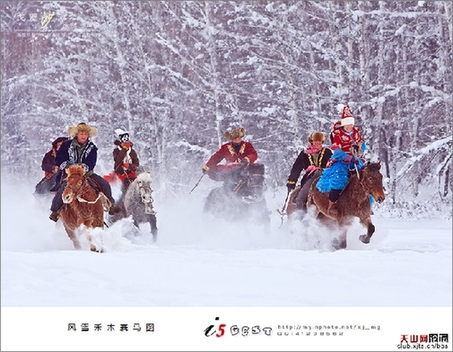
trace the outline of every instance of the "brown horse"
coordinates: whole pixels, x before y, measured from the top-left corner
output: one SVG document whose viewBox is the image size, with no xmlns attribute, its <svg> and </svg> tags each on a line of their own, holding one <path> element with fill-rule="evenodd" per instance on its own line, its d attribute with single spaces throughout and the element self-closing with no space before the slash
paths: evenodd
<svg viewBox="0 0 453 352">
<path fill-rule="evenodd" d="M 94 228 L 104 228 L 104 208 L 105 196 L 97 191 L 90 183 L 85 175 L 85 168 L 80 165 L 71 165 L 66 170 L 67 176 L 65 180 L 67 183 L 62 195 L 63 202 L 65 203 L 60 210 L 59 213 L 64 225 L 66 231 L 69 237 L 73 242 L 75 248 L 80 250 L 81 246 L 76 231 L 81 225 L 85 226 L 87 230 Z M 103 252 L 99 249 L 92 242 L 91 236 L 87 232 L 87 238 L 90 244 L 90 251 Z"/>
<path fill-rule="evenodd" d="M 367 163 L 359 172 L 355 172 L 350 175 L 349 182 L 343 191 L 335 205 L 337 212 L 335 215 L 328 212 L 328 194 L 320 192 L 316 187 L 320 175 L 316 177 L 311 186 L 308 197 L 307 204 L 308 210 L 312 205 L 315 210 L 314 214 L 323 223 L 331 228 L 336 227 L 341 229 L 340 238 L 333 241 L 333 244 L 336 249 L 344 249 L 348 245 L 346 240 L 348 228 L 353 224 L 354 217 L 358 217 L 361 224 L 367 229 L 367 233 L 359 236 L 359 239 L 364 243 L 368 244 L 375 231 L 375 227 L 371 220 L 372 211 L 369 196 L 373 197 L 376 202 L 381 203 L 385 198 L 382 181 L 383 177 L 380 171 L 381 165 L 379 161 L 378 163 Z M 293 205 L 291 209 L 287 209 L 288 214 L 296 210 Z M 290 198 L 289 204 L 293 203 Z"/>
</svg>

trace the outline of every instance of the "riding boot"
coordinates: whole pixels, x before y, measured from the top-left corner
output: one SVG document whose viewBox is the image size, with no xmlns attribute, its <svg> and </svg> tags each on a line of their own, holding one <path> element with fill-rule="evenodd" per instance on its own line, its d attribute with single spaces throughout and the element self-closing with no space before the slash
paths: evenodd
<svg viewBox="0 0 453 352">
<path fill-rule="evenodd" d="M 336 205 L 335 207 L 336 202 L 334 202 L 329 199 L 329 202 L 327 211 L 329 215 L 336 216 L 338 215 L 338 210 Z"/>
<path fill-rule="evenodd" d="M 342 191 L 343 190 L 335 189 L 331 189 L 329 193 L 329 202 L 327 211 L 329 215 L 333 216 L 337 216 L 338 214 L 338 207 L 339 206 L 335 205 Z"/>
<path fill-rule="evenodd" d="M 49 217 L 49 219 L 55 222 L 57 222 L 59 216 L 58 213 L 59 209 L 63 206 L 62 194 L 65 188 L 67 182 L 63 182 L 55 194 L 52 200 L 51 207 L 50 206 L 51 213 Z"/>
<path fill-rule="evenodd" d="M 59 216 L 58 212 L 54 211 L 52 211 L 51 215 L 50 213 L 49 219 L 55 222 L 57 222 L 57 221 L 59 217 Z"/>
</svg>

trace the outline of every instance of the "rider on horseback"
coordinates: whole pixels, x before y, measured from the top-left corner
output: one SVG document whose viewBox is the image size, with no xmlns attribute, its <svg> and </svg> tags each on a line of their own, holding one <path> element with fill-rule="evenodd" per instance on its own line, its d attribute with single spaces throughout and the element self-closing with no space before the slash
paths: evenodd
<svg viewBox="0 0 453 352">
<path fill-rule="evenodd" d="M 354 126 L 354 118 L 349 106 L 342 106 L 342 114 L 341 121 L 335 122 L 331 136 L 333 154 L 326 168 L 323 172 L 320 179 L 316 185 L 317 189 L 321 192 L 329 192 L 329 201 L 328 212 L 334 216 L 338 211 L 334 205 L 347 184 L 349 179 L 349 171 L 354 171 L 358 172 L 364 165 L 364 160 L 362 156 L 366 149 L 366 145 L 360 132 L 360 128 Z"/>
<path fill-rule="evenodd" d="M 101 190 L 110 201 L 111 205 L 109 212 L 112 215 L 122 209 L 114 205 L 114 201 L 109 183 L 100 176 L 94 173 L 94 168 L 97 161 L 97 146 L 89 139 L 97 134 L 97 129 L 85 123 L 80 123 L 76 126 L 68 127 L 68 134 L 73 138 L 63 143 L 58 151 L 56 155 L 55 164 L 60 168 L 57 176 L 56 185 L 51 191 L 57 191 L 52 201 L 50 219 L 56 222 L 58 219 L 58 211 L 63 204 L 62 195 L 64 188 L 62 185 L 66 182 L 62 181 L 65 168 L 70 165 L 75 164 L 80 164 L 84 166 L 86 171 L 86 175 L 90 177 L 98 184 Z"/>
<path fill-rule="evenodd" d="M 245 128 L 236 128 L 229 131 L 225 131 L 224 136 L 231 141 L 223 144 L 217 152 L 212 155 L 202 169 L 203 174 L 207 174 L 212 180 L 221 181 L 226 181 L 224 185 L 231 188 L 232 191 L 238 195 L 243 192 L 246 188 L 242 188 L 243 184 L 253 189 L 252 193 L 250 188 L 248 194 L 241 194 L 244 200 L 248 197 L 250 201 L 256 201 L 258 195 L 255 193 L 262 189 L 264 178 L 264 166 L 260 164 L 255 164 L 258 155 L 252 143 L 241 140 L 245 135 Z M 221 165 L 217 165 L 225 158 L 227 164 Z"/>
<path fill-rule="evenodd" d="M 55 182 L 59 168 L 55 163 L 56 154 L 60 147 L 62 143 L 69 139 L 66 137 L 57 137 L 52 143 L 52 149 L 45 154 L 42 160 L 41 167 L 44 172 L 44 178 L 36 185 L 35 190 L 35 194 L 44 194 L 49 192 L 55 186 Z"/>
<path fill-rule="evenodd" d="M 56 154 L 60 147 L 61 147 L 62 143 L 68 140 L 68 137 L 59 137 L 53 141 L 52 144 L 52 149 L 45 154 L 42 161 L 42 169 L 45 173 L 45 177 L 49 179 L 50 178 L 58 172 L 58 166 L 56 166 L 55 162 Z"/>
<path fill-rule="evenodd" d="M 121 128 L 115 129 L 115 134 L 119 137 L 114 141 L 115 149 L 113 150 L 114 168 L 114 172 L 117 177 L 123 182 L 122 194 L 124 195 L 128 188 L 131 183 L 137 178 L 136 171 L 139 166 L 139 159 L 137 154 L 130 139 L 129 133 Z"/>
<path fill-rule="evenodd" d="M 202 172 L 215 180 L 223 180 L 226 174 L 236 169 L 240 166 L 246 166 L 250 163 L 254 163 L 257 159 L 258 155 L 255 149 L 251 143 L 241 140 L 245 135 L 245 128 L 237 128 L 230 131 L 225 131 L 224 136 L 231 141 L 230 142 L 223 144 L 218 151 L 211 156 L 211 157 L 203 167 Z M 216 165 L 224 159 L 226 160 L 226 165 Z"/>
<path fill-rule="evenodd" d="M 332 155 L 332 151 L 328 148 L 322 146 L 325 141 L 325 137 L 323 133 L 319 132 L 315 132 L 308 136 L 308 142 L 310 143 L 310 147 L 300 152 L 292 167 L 287 183 L 288 193 L 294 190 L 302 170 L 305 170 L 305 173 L 301 180 L 300 189 L 295 199 L 298 209 L 306 210 L 306 205 L 309 189 L 314 179 L 315 171 L 324 169 Z"/>
</svg>

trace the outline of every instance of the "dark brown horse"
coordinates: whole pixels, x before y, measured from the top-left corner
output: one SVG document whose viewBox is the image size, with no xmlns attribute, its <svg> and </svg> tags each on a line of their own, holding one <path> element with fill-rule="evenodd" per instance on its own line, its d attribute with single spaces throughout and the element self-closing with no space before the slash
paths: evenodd
<svg viewBox="0 0 453 352">
<path fill-rule="evenodd" d="M 328 212 L 328 194 L 322 193 L 316 188 L 316 184 L 321 176 L 317 176 L 310 189 L 307 202 L 307 206 L 310 214 L 310 207 L 314 205 L 315 215 L 323 223 L 330 228 L 338 227 L 341 231 L 340 238 L 333 241 L 333 244 L 336 249 L 344 249 L 347 245 L 347 233 L 348 229 L 353 223 L 354 217 L 358 217 L 360 222 L 367 230 L 367 234 L 362 234 L 359 238 L 362 242 L 368 244 L 375 231 L 375 227 L 371 220 L 372 211 L 369 197 L 371 196 L 380 204 L 385 198 L 382 181 L 383 177 L 380 172 L 381 164 L 380 163 L 368 163 L 361 169 L 359 173 L 354 172 L 350 175 L 349 182 L 334 206 L 337 213 L 332 214 Z M 287 209 L 288 213 L 295 211 L 294 207 Z M 293 203 L 290 198 L 289 204 Z"/>
<path fill-rule="evenodd" d="M 83 166 L 79 165 L 71 165 L 66 170 L 67 176 L 65 180 L 67 183 L 62 195 L 63 202 L 65 203 L 60 210 L 59 213 L 64 225 L 66 231 L 69 237 L 73 242 L 75 248 L 80 250 L 81 246 L 76 232 L 83 224 L 86 228 L 86 235 L 89 242 L 91 251 L 102 252 L 102 249 L 98 249 L 95 244 L 92 243 L 92 239 L 89 233 L 89 229 L 96 228 L 104 228 L 104 208 L 105 196 L 97 191 L 90 183 L 85 175 L 85 170 Z"/>
</svg>

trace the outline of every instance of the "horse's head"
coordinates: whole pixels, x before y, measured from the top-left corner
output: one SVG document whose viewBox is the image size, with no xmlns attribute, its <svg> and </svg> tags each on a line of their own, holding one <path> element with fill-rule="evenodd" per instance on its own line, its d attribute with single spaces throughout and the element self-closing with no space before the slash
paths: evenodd
<svg viewBox="0 0 453 352">
<path fill-rule="evenodd" d="M 376 163 L 370 163 L 366 164 L 361 171 L 361 176 L 360 178 L 362 183 L 369 192 L 372 197 L 379 203 L 384 202 L 385 196 L 383 186 L 383 177 L 379 170 L 380 170 L 381 166 L 380 162 Z"/>
<path fill-rule="evenodd" d="M 142 202 L 146 204 L 148 203 L 152 203 L 153 202 L 152 193 L 151 181 L 151 177 L 149 173 L 145 172 L 138 175 L 135 181 L 138 194 L 139 194 Z"/>
<path fill-rule="evenodd" d="M 85 172 L 85 168 L 80 165 L 71 165 L 65 169 L 67 176 L 65 180 L 67 184 L 62 194 L 62 199 L 64 203 L 71 203 L 74 199 L 77 193 L 81 188 L 83 184 Z"/>
</svg>

